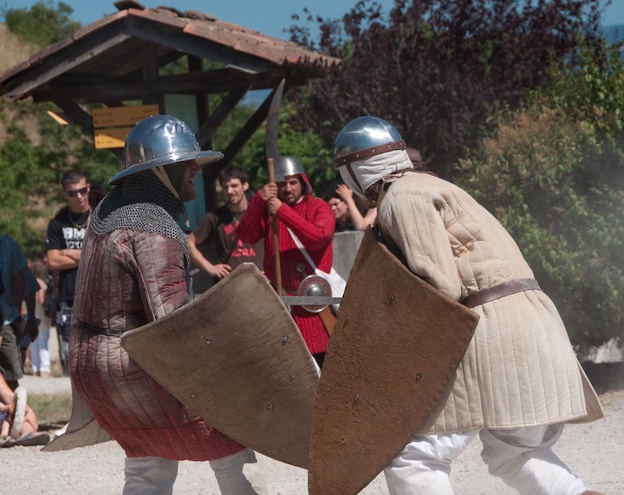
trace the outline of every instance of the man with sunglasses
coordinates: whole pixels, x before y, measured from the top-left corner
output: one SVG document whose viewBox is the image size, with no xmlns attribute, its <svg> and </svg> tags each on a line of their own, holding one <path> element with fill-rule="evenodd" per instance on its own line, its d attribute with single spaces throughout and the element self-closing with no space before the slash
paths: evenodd
<svg viewBox="0 0 624 495">
<path fill-rule="evenodd" d="M 69 170 L 61 177 L 62 194 L 69 204 L 60 209 L 48 225 L 46 241 L 46 247 L 50 269 L 59 271 L 57 327 L 59 338 L 59 348 L 62 367 L 64 376 L 69 375 L 68 358 L 69 335 L 73 322 L 73 307 L 77 270 L 80 259 L 84 236 L 91 217 L 91 207 L 89 201 L 90 186 L 85 175 L 77 170 Z"/>
</svg>

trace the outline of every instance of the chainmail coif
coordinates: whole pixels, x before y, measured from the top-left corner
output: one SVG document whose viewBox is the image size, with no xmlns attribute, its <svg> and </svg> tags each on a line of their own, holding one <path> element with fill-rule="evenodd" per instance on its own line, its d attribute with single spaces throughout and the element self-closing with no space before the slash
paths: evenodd
<svg viewBox="0 0 624 495">
<path fill-rule="evenodd" d="M 119 229 L 156 233 L 177 240 L 183 249 L 187 267 L 190 257 L 187 239 L 178 223 L 181 211 L 181 204 L 151 170 L 146 170 L 129 176 L 100 202 L 93 214 L 89 229 L 98 235 L 104 235 Z M 172 174 L 167 166 L 167 171 L 170 176 L 179 174 Z M 176 180 L 180 185 L 182 180 Z M 174 182 L 176 188 L 180 186 Z"/>
</svg>

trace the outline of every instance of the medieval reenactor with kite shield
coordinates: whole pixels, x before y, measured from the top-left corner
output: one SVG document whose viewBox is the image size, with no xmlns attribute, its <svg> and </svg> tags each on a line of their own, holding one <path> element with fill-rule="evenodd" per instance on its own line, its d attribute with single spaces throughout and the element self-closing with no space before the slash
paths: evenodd
<svg viewBox="0 0 624 495">
<path fill-rule="evenodd" d="M 310 495 L 356 494 L 384 469 L 390 495 L 422 494 L 449 495 L 453 493 L 449 477 L 452 462 L 479 433 L 484 446 L 482 456 L 491 473 L 525 495 L 596 495 L 551 450 L 567 423 L 592 421 L 604 417 L 599 400 L 578 362 L 563 323 L 551 299 L 540 288 L 515 242 L 499 222 L 464 190 L 434 175 L 416 170 L 406 151 L 406 144 L 394 126 L 379 118 L 367 116 L 350 121 L 336 138 L 335 163 L 346 185 L 377 208 L 377 231 L 368 231 L 350 274 L 321 377 L 313 423 L 309 467 Z"/>
<path fill-rule="evenodd" d="M 196 190 L 193 181 L 200 168 L 221 159 L 224 154 L 213 151 L 202 151 L 193 133 L 184 122 L 165 114 L 146 118 L 133 127 L 126 140 L 124 151 L 125 168 L 109 181 L 117 187 L 101 201 L 94 213 L 86 235 L 76 283 L 75 318 L 69 349 L 70 374 L 74 391 L 74 409 L 67 431 L 48 446 L 46 450 L 58 450 L 91 444 L 113 438 L 126 452 L 124 494 L 171 494 L 180 460 L 210 461 L 222 494 L 251 495 L 267 493 L 264 473 L 243 468 L 257 463 L 254 451 L 224 434 L 166 389 L 130 356 L 121 344 L 125 333 L 164 319 L 189 303 L 186 276 L 189 254 L 186 236 L 178 224 L 180 214 L 185 214 L 183 202 L 195 198 Z M 172 356 L 165 352 L 158 354 L 160 370 L 183 382 L 189 377 L 179 375 Z M 178 338 L 193 343 L 196 336 L 189 327 L 178 326 Z M 208 346 L 204 337 L 203 346 L 193 345 L 200 350 Z"/>
</svg>

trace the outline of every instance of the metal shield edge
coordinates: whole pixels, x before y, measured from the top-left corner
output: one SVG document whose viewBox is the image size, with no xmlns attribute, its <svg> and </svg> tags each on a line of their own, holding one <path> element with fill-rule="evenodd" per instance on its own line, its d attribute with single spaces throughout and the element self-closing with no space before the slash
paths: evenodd
<svg viewBox="0 0 624 495">
<path fill-rule="evenodd" d="M 328 349 L 318 390 L 312 426 L 308 472 L 309 495 L 345 495 L 356 494 L 369 484 L 404 447 L 414 434 L 427 432 L 440 412 L 453 385 L 456 370 L 473 336 L 479 317 L 476 313 L 447 297 L 409 271 L 369 230 L 364 236 L 352 269 Z"/>
<path fill-rule="evenodd" d="M 318 370 L 294 321 L 277 294 L 256 266 L 249 262 L 237 267 L 226 277 L 196 299 L 163 318 L 122 335 L 122 345 L 134 360 L 175 397 L 219 430 L 238 442 L 274 459 L 300 467 L 307 467 L 310 429 L 318 380 Z"/>
</svg>

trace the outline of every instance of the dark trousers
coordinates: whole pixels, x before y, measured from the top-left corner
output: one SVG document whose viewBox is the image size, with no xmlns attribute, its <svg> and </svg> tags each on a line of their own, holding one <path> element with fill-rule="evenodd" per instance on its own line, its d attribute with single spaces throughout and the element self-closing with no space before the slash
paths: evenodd
<svg viewBox="0 0 624 495">
<path fill-rule="evenodd" d="M 63 376 L 69 376 L 69 365 L 68 358 L 69 340 L 74 318 L 73 307 L 73 303 L 60 302 L 57 317 L 57 325 L 59 345 L 59 352 L 61 361 Z"/>
</svg>

